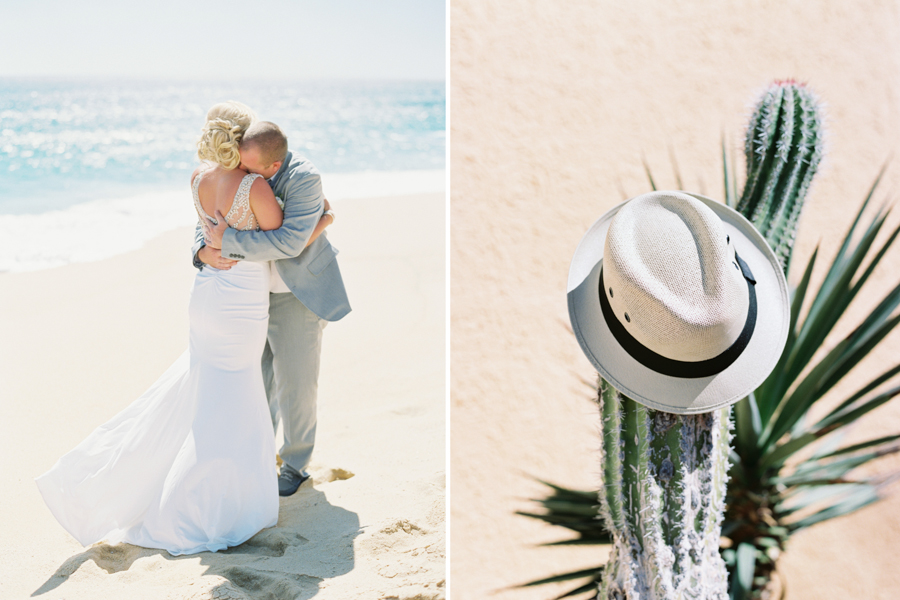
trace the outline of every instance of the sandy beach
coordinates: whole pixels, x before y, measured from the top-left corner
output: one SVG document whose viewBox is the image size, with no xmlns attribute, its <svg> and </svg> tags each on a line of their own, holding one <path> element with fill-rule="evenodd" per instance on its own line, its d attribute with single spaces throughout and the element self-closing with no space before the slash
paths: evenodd
<svg viewBox="0 0 900 600">
<path fill-rule="evenodd" d="M 662 1 L 557 3 L 543 0 L 514 6 L 498 1 L 454 0 L 451 4 L 451 557 L 451 597 L 455 600 L 548 600 L 575 586 L 574 582 L 515 590 L 526 581 L 603 564 L 606 551 L 592 547 L 541 547 L 566 537 L 565 531 L 513 514 L 536 507 L 527 500 L 546 494 L 536 478 L 587 491 L 599 487 L 598 421 L 589 386 L 596 376 L 567 327 L 566 278 L 574 247 L 591 224 L 616 203 L 650 190 L 641 159 L 645 157 L 660 189 L 676 189 L 671 157 L 674 153 L 685 189 L 722 199 L 721 139 L 736 153 L 741 151 L 744 126 L 754 99 L 772 80 L 794 78 L 808 84 L 826 103 L 827 153 L 802 217 L 793 262 L 803 266 L 820 243 L 816 286 L 882 164 L 896 150 L 900 124 L 900 7 L 897 2 L 820 3 L 790 2 L 667 3 Z M 900 495 L 895 484 L 889 498 L 846 517 L 822 523 L 792 538 L 779 567 L 790 600 L 894 599 L 900 586 Z M 832 348 L 898 281 L 900 247 L 892 248 L 825 347 Z M 895 331 L 822 401 L 832 406 L 898 361 L 900 332 Z M 843 441 L 849 444 L 900 432 L 900 401 L 895 400 L 867 416 Z M 887 173 L 879 203 L 900 181 L 895 158 Z M 870 472 L 892 472 L 900 467 L 896 454 L 873 464 Z M 899 221 L 895 210 L 883 231 L 885 236 Z"/>
<path fill-rule="evenodd" d="M 194 271 L 189 261 L 192 227 L 169 231 L 137 250 L 108 259 L 31 272 L 0 275 L 0 465 L 3 483 L 0 499 L 0 598 L 197 600 L 208 598 L 435 599 L 445 596 L 445 207 L 443 193 L 332 201 L 339 219 L 328 235 L 336 248 L 354 312 L 325 329 L 319 387 L 318 439 L 311 469 L 313 484 L 304 484 L 295 496 L 281 499 L 278 525 L 227 551 L 173 558 L 164 551 L 100 544 L 84 549 L 59 526 L 42 501 L 33 480 L 93 430 L 141 394 L 182 353 L 188 341 L 187 304 Z"/>
</svg>

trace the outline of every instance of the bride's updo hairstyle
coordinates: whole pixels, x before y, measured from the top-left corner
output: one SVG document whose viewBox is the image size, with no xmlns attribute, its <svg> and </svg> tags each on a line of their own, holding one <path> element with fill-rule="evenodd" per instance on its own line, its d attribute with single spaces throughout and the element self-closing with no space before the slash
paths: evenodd
<svg viewBox="0 0 900 600">
<path fill-rule="evenodd" d="M 202 160 L 208 160 L 216 163 L 228 170 L 236 168 L 240 163 L 239 145 L 247 128 L 256 120 L 256 116 L 250 108 L 240 102 L 229 101 L 214 105 L 207 113 L 207 121 L 203 128 L 200 138 L 197 143 L 198 157 Z"/>
</svg>

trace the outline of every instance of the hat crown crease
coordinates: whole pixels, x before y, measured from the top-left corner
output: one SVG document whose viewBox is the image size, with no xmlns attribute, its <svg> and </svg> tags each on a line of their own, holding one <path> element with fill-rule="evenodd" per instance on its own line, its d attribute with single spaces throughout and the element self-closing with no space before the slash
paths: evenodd
<svg viewBox="0 0 900 600">
<path fill-rule="evenodd" d="M 746 283 L 740 270 L 734 268 L 734 249 L 728 241 L 722 223 L 712 210 L 696 199 L 678 192 L 655 192 L 634 198 L 620 210 L 610 225 L 604 253 L 604 272 L 608 282 L 604 291 L 616 316 L 631 335 L 646 347 L 661 355 L 675 360 L 693 362 L 714 358 L 730 347 L 740 334 L 746 319 L 749 301 Z M 627 311 L 631 320 L 623 318 Z"/>
</svg>

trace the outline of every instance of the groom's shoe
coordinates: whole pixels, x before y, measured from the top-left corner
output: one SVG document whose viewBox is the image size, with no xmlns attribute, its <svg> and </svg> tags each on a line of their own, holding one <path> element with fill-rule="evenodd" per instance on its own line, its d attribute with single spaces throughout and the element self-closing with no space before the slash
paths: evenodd
<svg viewBox="0 0 900 600">
<path fill-rule="evenodd" d="M 305 481 L 309 479 L 310 475 L 305 472 L 300 472 L 283 462 L 278 480 L 279 495 L 284 497 L 293 495 Z"/>
</svg>

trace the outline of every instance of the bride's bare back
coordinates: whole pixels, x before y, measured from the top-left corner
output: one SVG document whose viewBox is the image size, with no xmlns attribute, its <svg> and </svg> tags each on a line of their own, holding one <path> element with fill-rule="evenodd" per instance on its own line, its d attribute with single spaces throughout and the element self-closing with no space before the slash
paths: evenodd
<svg viewBox="0 0 900 600">
<path fill-rule="evenodd" d="M 253 175 L 242 169 L 225 170 L 217 167 L 207 168 L 199 167 L 192 176 L 192 187 L 197 210 L 201 218 L 207 217 L 214 221 L 217 211 L 225 216 L 225 221 L 230 227 L 240 230 L 271 230 L 282 226 L 283 214 L 268 183 L 261 176 Z"/>
</svg>

